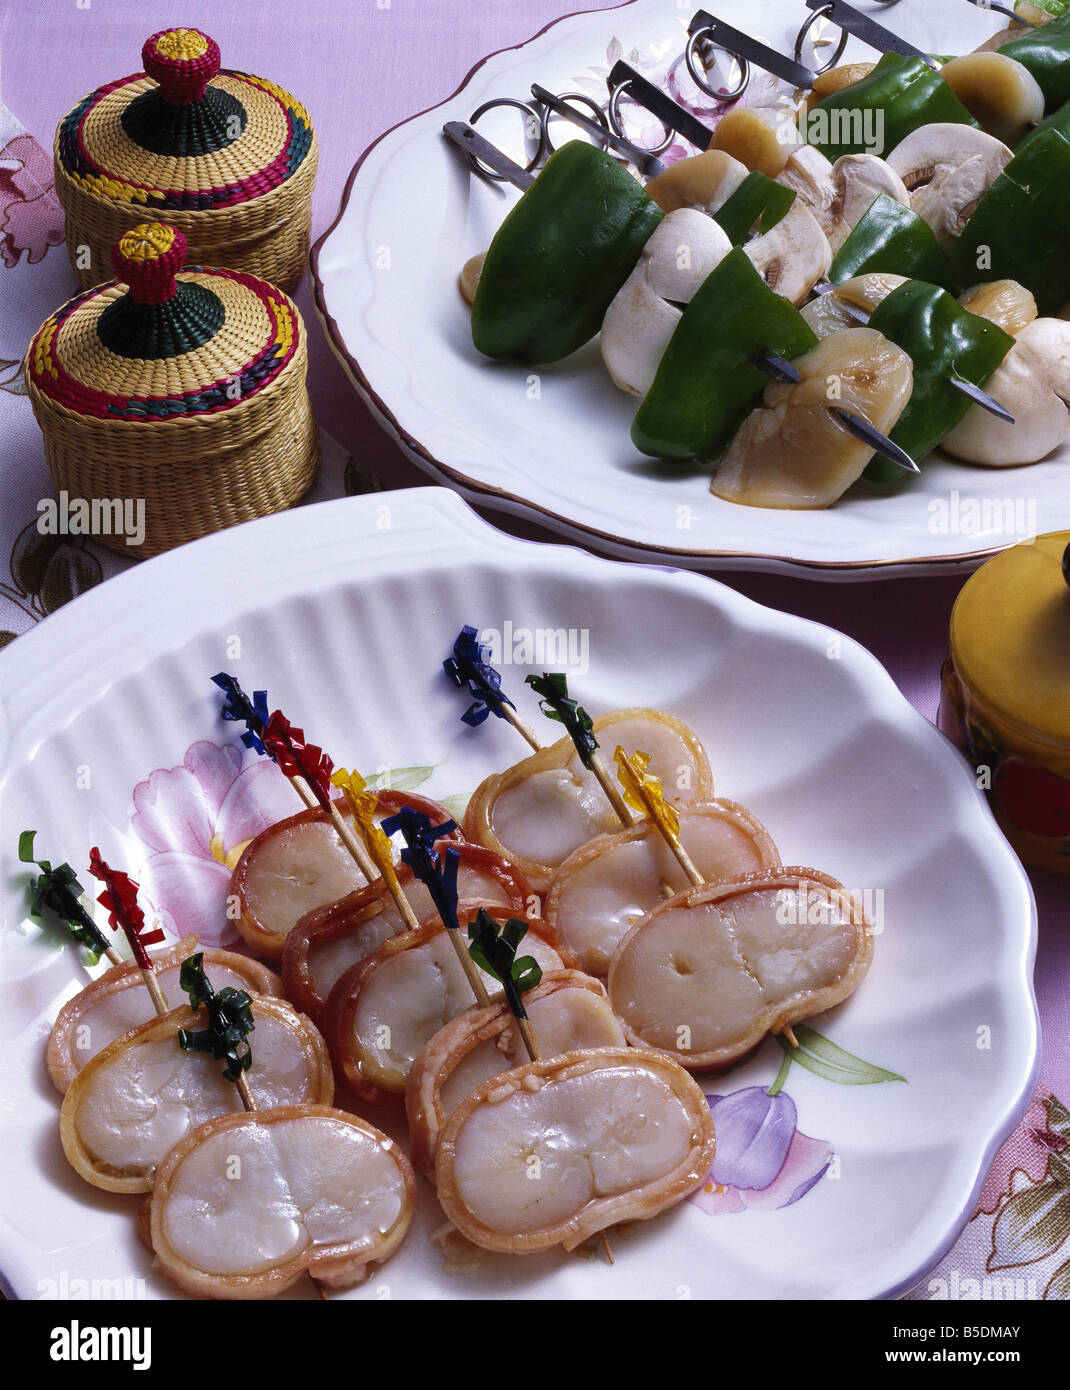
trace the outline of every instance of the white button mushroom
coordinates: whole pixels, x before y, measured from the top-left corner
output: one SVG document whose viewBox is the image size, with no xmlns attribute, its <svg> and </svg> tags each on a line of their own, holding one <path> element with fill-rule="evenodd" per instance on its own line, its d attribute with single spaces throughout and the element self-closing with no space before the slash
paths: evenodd
<svg viewBox="0 0 1070 1390">
<path fill-rule="evenodd" d="M 958 238 L 983 195 L 1013 157 L 1012 151 L 996 138 L 972 127 L 955 123 L 932 123 L 919 128 L 906 137 L 890 154 L 887 162 L 900 177 L 911 195 L 911 208 L 930 225 L 941 247 L 948 251 Z"/>
<path fill-rule="evenodd" d="M 643 396 L 652 384 L 662 357 L 682 316 L 682 306 L 688 304 L 703 281 L 733 246 L 722 227 L 703 212 L 685 208 L 666 215 L 645 245 L 639 262 L 613 300 L 602 323 L 600 342 L 603 360 L 616 386 L 630 393 Z"/>
<path fill-rule="evenodd" d="M 832 251 L 828 240 L 811 211 L 797 199 L 782 219 L 767 232 L 751 239 L 742 248 L 771 289 L 797 306 L 802 304 L 816 282 L 828 272 L 832 261 Z"/>
</svg>

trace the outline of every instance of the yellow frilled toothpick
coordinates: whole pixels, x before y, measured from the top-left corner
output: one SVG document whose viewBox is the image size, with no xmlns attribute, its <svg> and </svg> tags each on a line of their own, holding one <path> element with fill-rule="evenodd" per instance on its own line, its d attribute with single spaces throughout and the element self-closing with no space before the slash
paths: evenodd
<svg viewBox="0 0 1070 1390">
<path fill-rule="evenodd" d="M 376 793 L 370 790 L 359 773 L 337 768 L 331 776 L 331 784 L 341 790 L 353 815 L 356 830 L 374 865 L 395 902 L 408 928 L 417 929 L 420 924 L 408 899 L 400 887 L 395 870 L 391 841 L 374 819 L 378 799 Z"/>
<path fill-rule="evenodd" d="M 693 886 L 700 886 L 706 882 L 679 840 L 679 813 L 664 797 L 660 779 L 646 771 L 652 758 L 650 754 L 638 751 L 628 758 L 622 746 L 617 746 L 614 755 L 625 803 L 642 815 L 648 817 L 667 843 Z"/>
</svg>

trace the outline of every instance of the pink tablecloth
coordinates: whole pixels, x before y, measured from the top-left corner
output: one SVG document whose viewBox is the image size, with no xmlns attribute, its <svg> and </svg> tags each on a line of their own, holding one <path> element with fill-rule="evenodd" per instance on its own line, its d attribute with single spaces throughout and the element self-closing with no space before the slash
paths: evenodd
<svg viewBox="0 0 1070 1390">
<path fill-rule="evenodd" d="M 359 5 L 330 0 L 221 6 L 213 0 L 184 0 L 179 11 L 170 0 L 55 0 L 2 0 L 3 91 L 0 125 L 0 393 L 0 493 L 4 505 L 0 537 L 0 629 L 17 633 L 65 597 L 117 565 L 91 543 L 51 556 L 35 553 L 24 528 L 35 519 L 36 499 L 49 494 L 38 436 L 24 401 L 17 401 L 17 362 L 29 332 L 71 291 L 72 282 L 50 221 L 48 151 L 57 120 L 94 84 L 137 70 L 142 39 L 176 22 L 203 27 L 219 42 L 226 63 L 271 77 L 300 96 L 313 111 L 320 140 L 320 172 L 313 205 L 314 238 L 332 222 L 350 168 L 364 148 L 391 125 L 450 96 L 478 58 L 523 41 L 563 12 L 581 7 L 566 0 L 467 0 L 364 0 Z M 975 1216 L 951 1255 L 913 1294 L 921 1298 L 1012 1297 L 1006 1281 L 997 1295 L 993 1279 L 1014 1276 L 1014 1297 L 1070 1297 L 1070 1234 L 1062 1203 L 1043 1227 L 1021 1237 L 1014 1251 L 994 1250 L 993 1227 L 1011 1194 L 1042 1183 L 1049 1174 L 1049 1154 L 1067 1148 L 1066 1114 L 1058 1102 L 1070 1103 L 1070 941 L 1066 881 L 1034 875 L 1042 925 L 1036 977 L 1043 1027 L 1044 1061 L 1036 1097 L 1022 1125 L 997 1158 Z M 854 636 L 882 660 L 912 704 L 933 718 L 950 609 L 960 584 L 956 579 L 833 585 L 761 576 L 727 580 L 762 603 L 830 624 Z M 318 421 L 339 443 L 317 495 L 341 491 L 346 454 L 353 455 L 348 486 L 363 487 L 371 476 L 389 489 L 427 482 L 385 436 L 352 391 L 315 324 L 306 283 L 296 297 L 312 328 L 310 383 Z M 550 539 L 549 532 L 493 514 L 488 519 L 520 535 Z M 584 0 L 582 8 L 613 8 L 596 0 Z"/>
</svg>

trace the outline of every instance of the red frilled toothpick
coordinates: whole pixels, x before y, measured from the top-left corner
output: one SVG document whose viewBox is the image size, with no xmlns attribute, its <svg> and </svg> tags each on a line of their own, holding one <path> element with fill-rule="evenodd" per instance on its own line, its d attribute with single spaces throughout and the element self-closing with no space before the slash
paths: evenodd
<svg viewBox="0 0 1070 1390">
<path fill-rule="evenodd" d="M 166 939 L 161 928 L 146 929 L 144 915 L 137 901 L 137 884 L 127 874 L 112 869 L 102 858 L 98 848 L 94 847 L 90 854 L 89 873 L 104 884 L 106 890 L 96 899 L 108 912 L 111 927 L 124 933 L 158 1014 L 167 1013 L 168 1007 L 155 975 L 153 963 L 146 948 Z"/>
<path fill-rule="evenodd" d="M 368 881 L 372 882 L 381 875 L 366 848 L 358 841 L 350 827 L 340 813 L 331 793 L 331 779 L 334 769 L 333 761 L 321 748 L 306 741 L 303 730 L 293 726 L 277 709 L 272 713 L 260 732 L 260 737 L 266 751 L 288 778 L 297 786 L 304 784 L 329 817 L 344 846 Z"/>
</svg>

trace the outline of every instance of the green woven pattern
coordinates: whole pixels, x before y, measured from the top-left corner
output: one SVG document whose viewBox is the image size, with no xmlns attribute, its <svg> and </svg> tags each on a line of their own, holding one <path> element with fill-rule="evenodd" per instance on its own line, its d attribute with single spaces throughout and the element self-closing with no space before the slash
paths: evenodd
<svg viewBox="0 0 1070 1390">
<path fill-rule="evenodd" d="M 223 303 L 213 291 L 201 284 L 183 281 L 178 284 L 174 296 L 162 304 L 138 304 L 127 294 L 115 300 L 104 309 L 97 322 L 97 334 L 106 348 L 120 356 L 139 359 L 157 359 L 174 357 L 191 351 L 205 344 L 218 332 L 224 321 L 225 311 Z"/>
</svg>

